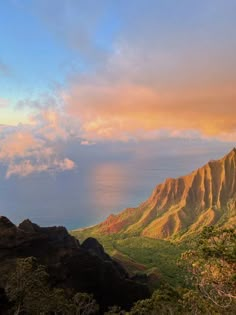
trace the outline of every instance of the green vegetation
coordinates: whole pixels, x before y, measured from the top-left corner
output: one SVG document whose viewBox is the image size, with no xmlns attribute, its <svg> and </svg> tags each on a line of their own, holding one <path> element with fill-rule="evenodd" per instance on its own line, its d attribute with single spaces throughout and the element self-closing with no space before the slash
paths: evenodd
<svg viewBox="0 0 236 315">
<path fill-rule="evenodd" d="M 169 315 L 176 314 L 195 315 L 218 315 L 223 313 L 218 312 L 217 308 L 206 300 L 196 292 L 192 290 L 175 290 L 168 287 L 164 287 L 159 290 L 155 291 L 150 299 L 142 300 L 137 302 L 130 311 L 129 315 Z"/>
<path fill-rule="evenodd" d="M 150 276 L 150 278 L 155 278 L 160 280 L 155 284 L 152 280 L 151 286 L 158 286 L 159 281 L 175 286 L 183 286 L 184 274 L 182 269 L 177 263 L 180 258 L 182 253 L 186 250 L 186 243 L 175 244 L 169 241 L 152 239 L 138 236 L 130 237 L 120 234 L 114 234 L 112 235 L 94 235 L 104 247 L 106 252 L 107 252 L 121 263 L 131 274 L 139 272 L 144 272 Z M 71 233 L 82 241 L 88 237 L 86 231 L 75 231 Z"/>
<path fill-rule="evenodd" d="M 186 252 L 182 255 L 182 261 L 186 263 L 186 268 L 189 272 L 191 276 L 190 281 L 196 285 L 202 295 L 207 299 L 220 308 L 229 308 L 233 305 L 236 313 L 236 232 L 232 229 L 217 229 L 213 227 L 209 227 L 204 229 L 195 245 L 194 249 Z"/>
<path fill-rule="evenodd" d="M 204 229 L 200 236 L 196 240 L 193 248 L 184 253 L 181 260 L 182 266 L 186 268 L 186 274 L 187 278 L 191 283 L 192 288 L 175 289 L 167 286 L 155 291 L 151 298 L 139 301 L 134 305 L 129 314 L 132 315 L 150 315 L 164 314 L 162 315 L 181 314 L 228 315 L 236 313 L 236 234 L 234 230 L 230 229 L 218 229 L 214 227 L 209 227 Z"/>
<path fill-rule="evenodd" d="M 8 281 L 5 288 L 7 298 L 9 302 L 9 312 L 5 314 L 24 315 L 88 315 L 97 314 L 99 308 L 92 296 L 86 293 L 73 293 L 61 288 L 51 288 L 49 285 L 49 276 L 44 266 L 38 264 L 36 259 L 32 257 L 17 260 L 15 269 L 9 277 Z"/>
<path fill-rule="evenodd" d="M 119 305 L 111 306 L 104 314 L 109 315 L 115 314 L 126 315 L 182 315 L 232 315 L 236 313 L 236 232 L 231 229 L 221 229 L 214 227 L 208 227 L 191 243 L 191 247 L 184 251 L 184 244 L 179 245 L 164 241 L 157 241 L 140 237 L 122 238 L 117 235 L 113 239 L 105 238 L 104 244 L 114 253 L 122 251 L 121 257 L 126 257 L 126 262 L 139 260 L 135 267 L 145 266 L 146 273 L 156 268 L 163 271 L 163 280 L 157 279 L 159 287 L 153 291 L 152 297 L 137 301 L 129 311 L 121 309 Z M 87 293 L 78 293 L 68 289 L 64 289 L 50 286 L 48 273 L 45 266 L 40 265 L 35 258 L 30 257 L 22 259 L 18 259 L 14 269 L 9 276 L 5 288 L 6 300 L 4 306 L 6 310 L 4 315 L 86 315 L 99 314 L 99 307 L 93 297 Z M 177 270 L 182 270 L 182 279 L 180 282 Z M 185 274 L 187 282 L 183 283 L 183 273 Z M 169 276 L 172 270 L 172 277 Z"/>
<path fill-rule="evenodd" d="M 212 226 L 204 228 L 202 233 L 194 238 L 190 239 L 188 243 L 173 243 L 161 240 L 156 240 L 140 237 L 129 237 L 122 235 L 98 236 L 99 240 L 112 255 L 119 258 L 125 264 L 130 265 L 132 271 L 137 272 L 139 267 L 145 267 L 144 272 L 149 274 L 154 270 L 161 275 L 161 278 L 157 278 L 155 282 L 159 283 L 159 288 L 155 290 L 149 299 L 137 301 L 128 313 L 116 306 L 112 307 L 106 314 L 153 315 L 163 314 L 164 315 L 180 314 L 213 315 L 236 314 L 236 232 L 232 229 L 224 229 Z M 80 232 L 80 237 L 86 236 Z M 183 275 L 185 275 L 185 284 L 184 279 Z M 166 281 L 165 285 L 162 284 Z"/>
</svg>

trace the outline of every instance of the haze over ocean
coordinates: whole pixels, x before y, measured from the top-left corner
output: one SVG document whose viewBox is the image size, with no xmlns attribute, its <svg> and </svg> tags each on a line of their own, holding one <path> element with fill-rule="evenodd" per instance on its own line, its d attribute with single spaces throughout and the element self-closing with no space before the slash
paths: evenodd
<svg viewBox="0 0 236 315">
<path fill-rule="evenodd" d="M 211 159 L 219 158 L 232 149 L 232 144 L 222 145 L 222 143 L 210 143 L 207 148 L 205 144 L 187 140 L 180 150 L 174 141 L 166 140 L 166 145 L 158 145 L 155 141 L 143 144 L 120 144 L 119 150 L 123 152 L 121 159 L 114 148 L 104 145 L 99 150 L 93 146 L 84 146 L 79 158 L 74 154 L 73 158 L 79 165 L 76 171 L 53 174 L 47 173 L 40 173 L 25 177 L 12 177 L 6 180 L 0 179 L 0 212 L 17 223 L 26 218 L 44 226 L 53 225 L 65 225 L 68 229 L 72 229 L 92 225 L 101 221 L 112 213 L 116 213 L 127 207 L 133 207 L 144 201 L 150 194 L 155 185 L 162 182 L 168 177 L 176 177 L 184 175 L 201 166 Z M 182 151 L 183 146 L 186 152 Z"/>
</svg>

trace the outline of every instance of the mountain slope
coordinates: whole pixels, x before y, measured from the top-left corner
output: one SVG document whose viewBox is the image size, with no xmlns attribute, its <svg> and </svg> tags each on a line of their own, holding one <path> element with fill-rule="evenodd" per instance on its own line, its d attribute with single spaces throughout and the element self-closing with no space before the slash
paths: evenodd
<svg viewBox="0 0 236 315">
<path fill-rule="evenodd" d="M 137 208 L 129 208 L 117 215 L 110 215 L 105 221 L 98 225 L 85 230 L 87 235 L 122 233 L 129 235 L 138 235 L 153 238 L 158 238 L 165 239 L 183 236 L 198 232 L 205 226 L 215 224 L 219 224 L 229 226 L 235 225 L 236 221 L 236 149 L 234 148 L 231 152 L 221 159 L 208 162 L 207 164 L 187 175 L 175 179 L 170 178 L 156 187 L 149 198 Z"/>
</svg>

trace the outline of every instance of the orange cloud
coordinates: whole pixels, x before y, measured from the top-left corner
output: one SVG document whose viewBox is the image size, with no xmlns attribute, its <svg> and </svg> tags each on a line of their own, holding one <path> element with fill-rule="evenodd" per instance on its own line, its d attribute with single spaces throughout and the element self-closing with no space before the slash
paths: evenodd
<svg viewBox="0 0 236 315">
<path fill-rule="evenodd" d="M 28 156 L 32 154 L 32 151 L 39 150 L 42 146 L 40 142 L 36 141 L 36 140 L 30 132 L 24 131 L 15 131 L 17 132 L 13 132 L 4 138 L 1 142 L 0 155 L 0 159 L 11 159 L 17 156 L 19 157 L 23 157 Z"/>
<path fill-rule="evenodd" d="M 171 130 L 170 134 L 182 133 L 187 130 L 195 130 L 207 137 L 226 137 L 234 141 L 236 137 L 236 92 L 234 84 L 212 85 L 189 87 L 185 89 L 180 87 L 159 90 L 149 87 L 143 85 L 123 83 L 111 84 L 105 84 L 98 81 L 90 85 L 81 84 L 79 85 L 74 85 L 64 97 L 67 112 L 74 117 L 77 117 L 80 121 L 84 137 L 88 139 L 126 139 L 133 136 L 137 136 L 143 133 L 151 133 L 162 129 Z"/>
<path fill-rule="evenodd" d="M 31 129 L 23 128 L 20 127 L 6 131 L 4 127 L 1 128 L 0 147 L 0 161 L 7 166 L 6 175 L 6 179 L 13 175 L 26 176 L 32 173 L 36 173 L 48 171 L 51 172 L 71 170 L 75 168 L 76 166 L 74 162 L 68 158 L 60 158 L 56 152 L 55 147 L 47 141 L 47 139 L 43 138 L 44 135 L 39 133 L 39 131 L 32 130 L 32 125 Z"/>
<path fill-rule="evenodd" d="M 13 162 L 11 162 L 7 170 L 6 177 L 7 178 L 11 177 L 13 175 L 18 175 L 24 177 L 29 175 L 33 173 L 38 173 L 48 171 L 52 171 L 52 167 L 54 170 L 57 169 L 63 171 L 67 170 L 71 170 L 75 167 L 75 163 L 71 160 L 66 158 L 66 159 L 60 161 L 56 160 L 53 160 L 50 164 L 48 163 L 34 163 L 30 160 L 24 160 L 17 163 Z"/>
<path fill-rule="evenodd" d="M 47 164 L 43 164 L 33 165 L 31 161 L 29 160 L 24 160 L 18 163 L 12 162 L 11 162 L 7 170 L 6 174 L 6 178 L 10 178 L 13 175 L 19 175 L 23 177 L 30 175 L 31 173 L 42 172 L 47 170 L 48 168 Z"/>
</svg>

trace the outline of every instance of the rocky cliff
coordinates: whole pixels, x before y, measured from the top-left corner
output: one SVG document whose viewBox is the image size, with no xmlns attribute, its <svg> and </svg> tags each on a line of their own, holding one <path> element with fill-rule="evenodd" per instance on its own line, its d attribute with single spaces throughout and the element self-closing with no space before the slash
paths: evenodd
<svg viewBox="0 0 236 315">
<path fill-rule="evenodd" d="M 200 231 L 204 226 L 208 226 L 214 224 L 219 224 L 227 226 L 235 225 L 236 221 L 236 149 L 234 148 L 231 152 L 221 159 L 208 162 L 207 164 L 200 168 L 185 176 L 177 178 L 169 178 L 161 184 L 157 185 L 149 198 L 137 208 L 129 208 L 117 215 L 111 215 L 102 223 L 88 230 L 92 234 L 102 234 L 123 233 L 133 235 L 140 235 L 155 238 L 169 238 L 182 237 Z"/>
</svg>

